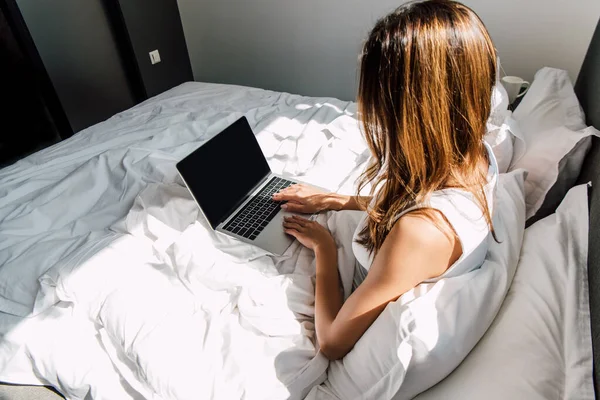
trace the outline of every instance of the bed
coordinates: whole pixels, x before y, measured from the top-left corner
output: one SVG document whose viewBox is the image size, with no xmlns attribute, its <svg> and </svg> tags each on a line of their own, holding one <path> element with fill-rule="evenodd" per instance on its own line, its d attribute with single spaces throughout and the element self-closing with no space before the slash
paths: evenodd
<svg viewBox="0 0 600 400">
<path fill-rule="evenodd" d="M 0 334 L 0 380 L 22 384 L 53 386 L 71 398 L 194 398 L 208 384 L 212 398 L 302 398 L 327 379 L 327 361 L 317 353 L 312 322 L 310 253 L 295 245 L 278 261 L 257 250 L 213 234 L 198 217 L 195 205 L 177 175 L 174 163 L 243 114 L 248 118 L 273 171 L 337 191 L 352 193 L 357 178 L 368 159 L 368 151 L 358 129 L 355 103 L 328 98 L 312 98 L 251 88 L 203 83 L 186 83 L 86 130 L 65 141 L 26 158 L 0 171 Z M 589 232 L 589 301 L 594 358 L 593 385 L 597 393 L 600 329 L 598 281 L 600 272 L 598 226 L 600 145 L 595 137 L 578 182 L 592 181 Z M 600 32 L 597 28 L 575 89 L 590 125 L 600 127 Z M 20 387 L 2 386 L 2 398 L 42 398 L 50 393 Z M 343 238 L 354 231 L 332 214 L 320 220 Z M 340 263 L 353 264 L 351 251 L 340 249 Z M 185 371 L 201 371 L 202 381 Z M 197 348 L 177 347 L 198 341 Z"/>
</svg>

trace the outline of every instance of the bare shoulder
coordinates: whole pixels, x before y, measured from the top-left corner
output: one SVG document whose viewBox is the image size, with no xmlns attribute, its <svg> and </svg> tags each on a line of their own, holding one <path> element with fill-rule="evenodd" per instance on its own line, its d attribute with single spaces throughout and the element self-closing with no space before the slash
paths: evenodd
<svg viewBox="0 0 600 400">
<path fill-rule="evenodd" d="M 445 272 L 460 256 L 462 252 L 460 241 L 456 236 L 452 227 L 442 214 L 436 210 L 429 210 L 425 212 L 413 212 L 405 214 L 395 224 L 385 240 L 379 252 L 373 265 L 382 273 L 387 276 L 399 275 L 405 278 L 409 275 L 415 281 L 415 285 L 422 281 L 436 277 Z"/>
<path fill-rule="evenodd" d="M 400 240 L 409 240 L 413 243 L 423 245 L 439 247 L 443 247 L 452 246 L 456 240 L 456 236 L 452 227 L 440 211 L 433 209 L 413 211 L 400 217 L 390 232 L 390 236 L 395 237 Z"/>
</svg>

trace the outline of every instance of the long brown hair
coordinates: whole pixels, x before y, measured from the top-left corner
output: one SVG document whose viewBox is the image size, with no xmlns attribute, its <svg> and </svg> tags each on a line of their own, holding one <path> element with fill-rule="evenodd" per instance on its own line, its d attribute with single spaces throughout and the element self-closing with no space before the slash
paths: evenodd
<svg viewBox="0 0 600 400">
<path fill-rule="evenodd" d="M 396 221 L 399 213 L 414 205 L 423 203 L 434 191 L 449 187 L 458 187 L 471 192 L 480 206 L 488 224 L 492 230 L 491 218 L 484 191 L 487 176 L 480 167 L 487 155 L 483 140 L 490 111 L 492 90 L 496 80 L 496 52 L 490 37 L 483 23 L 471 9 L 458 2 L 445 0 L 430 0 L 406 3 L 377 22 L 364 45 L 361 60 L 358 106 L 366 141 L 372 152 L 371 162 L 360 178 L 358 189 L 359 193 L 370 183 L 372 195 L 376 195 L 372 204 L 362 204 L 368 214 L 368 223 L 360 233 L 358 242 L 366 246 L 368 250 L 377 252 Z M 426 207 L 420 212 L 428 214 Z"/>
</svg>

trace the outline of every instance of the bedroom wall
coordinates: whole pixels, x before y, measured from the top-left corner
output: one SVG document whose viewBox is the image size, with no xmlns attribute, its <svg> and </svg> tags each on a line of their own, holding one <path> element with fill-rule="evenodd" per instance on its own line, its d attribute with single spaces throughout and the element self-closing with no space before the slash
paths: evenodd
<svg viewBox="0 0 600 400">
<path fill-rule="evenodd" d="M 333 96 L 343 99 L 355 99 L 357 57 L 361 42 L 378 17 L 390 11 L 403 2 L 398 0 L 330 0 L 325 2 L 317 0 L 290 1 L 272 0 L 245 1 L 241 0 L 178 0 L 195 80 L 248 85 L 315 96 Z M 464 0 L 465 4 L 474 8 L 485 22 L 501 55 L 504 71 L 510 75 L 519 75 L 530 81 L 536 70 L 545 65 L 566 69 L 575 80 L 600 14 L 600 0 Z"/>
<path fill-rule="evenodd" d="M 193 80 L 193 75 L 184 36 L 176 0 L 165 0 L 148 2 L 148 0 L 118 0 L 116 2 L 131 48 L 131 52 L 134 57 L 145 97 L 152 97 L 184 82 Z M 161 61 L 153 65 L 148 53 L 158 49 Z"/>
<path fill-rule="evenodd" d="M 1 7 L 0 8 L 0 87 L 4 99 L 0 113 L 2 124 L 0 131 L 0 168 L 11 163 L 25 154 L 54 143 L 59 140 L 58 132 L 47 110 L 43 94 L 37 86 L 34 77 L 34 70 L 27 61 L 26 56 L 21 49 L 10 25 Z"/>
<path fill-rule="evenodd" d="M 39 67 L 41 80 L 48 83 L 55 99 L 51 102 L 58 107 L 66 123 L 60 129 L 63 138 L 101 121 L 146 99 L 182 83 L 194 79 L 176 0 L 163 0 L 155 2 L 140 0 L 0 0 L 0 4 L 11 10 L 10 21 L 15 25 L 21 42 L 29 43 L 26 52 Z M 154 50 L 159 50 L 161 61 L 153 64 L 148 54 Z"/>
<path fill-rule="evenodd" d="M 66 115 L 73 133 L 78 131 L 134 105 L 135 101 L 109 20 L 102 0 L 17 0 L 18 7 Z"/>
</svg>

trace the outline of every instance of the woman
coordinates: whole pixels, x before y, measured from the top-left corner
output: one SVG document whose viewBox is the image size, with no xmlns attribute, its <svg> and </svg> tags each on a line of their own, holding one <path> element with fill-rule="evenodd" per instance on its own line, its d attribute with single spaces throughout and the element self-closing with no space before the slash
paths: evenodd
<svg viewBox="0 0 600 400">
<path fill-rule="evenodd" d="M 344 303 L 339 293 L 336 244 L 330 233 L 317 223 L 295 216 L 284 220 L 284 230 L 316 253 L 315 317 L 317 337 L 323 354 L 332 360 L 344 357 L 388 304 L 419 284 L 470 271 L 482 265 L 487 249 L 487 237 L 492 233 L 493 192 L 497 176 L 497 169 L 493 155 L 483 140 L 490 111 L 491 94 L 496 80 L 496 51 L 483 23 L 471 9 L 454 1 L 433 0 L 407 3 L 377 23 L 365 43 L 362 55 L 358 98 L 359 114 L 367 143 L 372 153 L 371 163 L 359 181 L 359 191 L 371 184 L 371 197 L 349 196 L 320 192 L 306 185 L 295 185 L 275 195 L 274 200 L 288 202 L 281 206 L 293 212 L 313 213 L 328 210 L 365 210 L 365 217 L 356 230 L 353 248 L 358 264 L 354 279 L 358 286 Z"/>
</svg>

